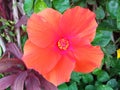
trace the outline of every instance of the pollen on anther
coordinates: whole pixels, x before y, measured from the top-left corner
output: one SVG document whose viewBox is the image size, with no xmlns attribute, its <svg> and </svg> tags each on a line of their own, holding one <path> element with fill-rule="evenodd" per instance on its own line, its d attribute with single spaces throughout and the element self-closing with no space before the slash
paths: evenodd
<svg viewBox="0 0 120 90">
<path fill-rule="evenodd" d="M 69 46 L 69 41 L 67 39 L 61 38 L 63 39 L 60 39 L 57 43 L 58 48 L 62 50 L 67 50 Z"/>
</svg>

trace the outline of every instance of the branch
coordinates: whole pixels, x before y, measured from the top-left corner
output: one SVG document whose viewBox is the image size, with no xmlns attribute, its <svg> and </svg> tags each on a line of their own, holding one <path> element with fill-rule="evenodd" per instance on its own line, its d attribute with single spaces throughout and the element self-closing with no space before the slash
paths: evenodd
<svg viewBox="0 0 120 90">
<path fill-rule="evenodd" d="M 21 1 L 19 1 L 17 6 L 19 10 L 22 15 L 26 15 L 25 14 L 23 7 L 23 2 Z"/>
<path fill-rule="evenodd" d="M 18 14 L 17 5 L 16 6 L 17 2 L 16 0 L 12 0 L 13 8 L 13 17 L 16 24 L 19 20 Z M 21 45 L 20 36 L 20 28 L 16 28 L 15 30 L 17 35 L 17 43 L 19 48 L 21 49 Z"/>
<path fill-rule="evenodd" d="M 2 48 L 3 52 L 7 51 L 6 50 L 5 44 L 1 36 L 0 37 L 0 45 Z"/>
</svg>

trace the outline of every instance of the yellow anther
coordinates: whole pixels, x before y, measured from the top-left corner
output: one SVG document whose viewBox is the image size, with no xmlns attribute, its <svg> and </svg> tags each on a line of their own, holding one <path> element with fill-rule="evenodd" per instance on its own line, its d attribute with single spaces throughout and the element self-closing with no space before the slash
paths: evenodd
<svg viewBox="0 0 120 90">
<path fill-rule="evenodd" d="M 59 40 L 57 44 L 59 49 L 63 50 L 67 50 L 67 49 L 69 46 L 69 41 L 63 38 Z"/>
</svg>

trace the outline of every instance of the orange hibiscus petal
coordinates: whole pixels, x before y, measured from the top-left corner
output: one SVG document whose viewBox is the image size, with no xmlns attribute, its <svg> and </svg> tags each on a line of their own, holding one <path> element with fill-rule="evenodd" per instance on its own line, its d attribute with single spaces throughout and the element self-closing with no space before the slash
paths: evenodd
<svg viewBox="0 0 120 90">
<path fill-rule="evenodd" d="M 82 46 L 78 48 L 79 47 L 75 48 L 74 47 L 74 51 L 76 59 L 76 65 L 74 70 L 78 72 L 87 73 L 88 73 L 92 71 L 96 68 L 99 68 L 100 66 L 104 55 L 102 51 L 99 46 L 95 46 L 87 45 L 86 46 Z"/>
<path fill-rule="evenodd" d="M 63 31 L 61 32 L 66 34 L 69 35 L 67 36 L 72 35 L 79 38 L 79 39 L 84 37 L 85 38 L 90 41 L 92 41 L 95 36 L 95 32 L 96 30 L 97 24 L 95 20 L 95 14 L 91 11 L 88 9 L 83 8 L 78 6 L 74 7 L 76 8 L 69 9 L 64 13 L 61 19 L 60 26 L 60 30 Z"/>
<path fill-rule="evenodd" d="M 46 47 L 52 43 L 54 42 L 54 40 L 58 35 L 57 36 L 58 24 L 61 17 L 61 14 L 58 12 L 52 9 L 48 9 L 50 8 L 46 9 L 41 12 L 37 14 L 32 14 L 32 15 L 28 21 L 27 26 L 27 28 L 28 36 L 31 41 L 38 46 L 42 47 L 42 48 Z"/>
<path fill-rule="evenodd" d="M 32 43 L 28 40 L 27 40 L 26 44 L 25 42 L 24 51 L 23 60 L 27 66 L 28 68 L 32 68 L 36 70 L 40 73 L 43 74 L 49 72 L 54 66 L 55 68 L 55 66 L 60 59 L 61 56 L 57 52 L 53 50 L 48 48 L 44 49 L 41 48 Z"/>
<path fill-rule="evenodd" d="M 56 66 L 55 66 L 53 70 L 52 70 L 48 73 L 47 73 L 44 75 L 47 80 L 51 82 L 55 85 L 57 86 L 58 85 L 64 82 L 68 82 L 70 78 L 70 75 L 73 70 L 75 65 L 75 61 L 70 59 L 69 57 L 65 55 L 66 56 L 63 56 Z"/>
<path fill-rule="evenodd" d="M 60 21 L 61 16 L 62 18 L 62 14 L 58 12 L 53 9 L 49 8 L 46 9 L 42 11 L 43 12 L 38 13 L 38 15 L 44 17 L 51 25 L 54 29 L 55 30 L 57 30 L 58 26 L 58 25 Z M 59 31 L 57 31 L 57 32 L 58 32 Z"/>
</svg>

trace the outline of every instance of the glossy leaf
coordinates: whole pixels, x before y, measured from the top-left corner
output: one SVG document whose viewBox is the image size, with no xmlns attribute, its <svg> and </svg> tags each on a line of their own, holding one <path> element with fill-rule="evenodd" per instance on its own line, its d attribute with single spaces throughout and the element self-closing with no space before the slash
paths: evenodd
<svg viewBox="0 0 120 90">
<path fill-rule="evenodd" d="M 47 5 L 48 7 L 52 7 L 52 1 L 50 0 L 44 0 L 44 1 Z"/>
<path fill-rule="evenodd" d="M 53 0 L 53 4 L 55 8 L 56 9 L 61 12 L 63 12 L 68 8 L 70 7 L 70 3 L 69 0 Z"/>
<path fill-rule="evenodd" d="M 34 0 L 24 0 L 24 10 L 27 15 L 30 16 L 32 13 L 33 12 Z"/>
<path fill-rule="evenodd" d="M 117 10 L 117 27 L 120 31 L 120 5 L 119 8 Z"/>
<path fill-rule="evenodd" d="M 107 83 L 107 85 L 113 87 L 111 88 L 116 88 L 118 85 L 118 83 L 116 79 L 110 79 Z"/>
<path fill-rule="evenodd" d="M 104 19 L 105 15 L 105 13 L 102 7 L 101 6 L 97 8 L 95 12 L 96 14 L 96 18 L 99 19 Z"/>
<path fill-rule="evenodd" d="M 79 83 L 82 75 L 81 74 L 76 72 L 72 72 L 71 76 L 71 80 Z"/>
<path fill-rule="evenodd" d="M 110 42 L 111 43 L 107 43 L 109 44 L 104 47 L 106 55 L 107 54 L 114 54 L 116 52 L 116 48 L 117 48 L 114 43 Z"/>
<path fill-rule="evenodd" d="M 97 31 L 96 36 L 93 42 L 91 42 L 95 45 L 99 45 L 103 47 L 104 47 L 110 42 L 111 38 L 112 32 L 103 30 L 99 31 L 101 30 Z"/>
<path fill-rule="evenodd" d="M 90 74 L 84 74 L 82 77 L 82 81 L 85 83 L 89 83 L 93 81 L 94 80 L 92 75 Z"/>
<path fill-rule="evenodd" d="M 85 90 L 96 90 L 96 87 L 92 85 L 87 85 L 85 88 Z"/>
<path fill-rule="evenodd" d="M 72 0 L 73 3 L 75 3 L 79 2 L 79 0 Z"/>
<path fill-rule="evenodd" d="M 97 3 L 96 2 L 95 0 L 86 0 L 86 1 L 89 5 L 93 5 Z"/>
<path fill-rule="evenodd" d="M 47 8 L 47 7 L 46 3 L 42 0 L 36 0 L 35 4 L 34 5 L 34 12 L 37 13 L 41 11 L 46 8 Z"/>
<path fill-rule="evenodd" d="M 109 0 L 107 4 L 106 5 L 107 9 L 109 13 L 112 18 L 116 18 L 117 16 L 117 9 L 119 8 L 119 4 L 118 0 Z"/>
<path fill-rule="evenodd" d="M 78 90 L 77 85 L 75 82 L 73 83 L 69 86 L 68 90 Z"/>
<path fill-rule="evenodd" d="M 104 30 L 113 31 L 117 31 L 117 23 L 115 19 L 108 18 L 107 20 L 103 20 L 101 24 L 100 22 L 99 25 L 97 29 L 98 30 Z"/>
<path fill-rule="evenodd" d="M 67 85 L 65 84 L 66 83 L 62 84 L 58 86 L 58 90 L 69 90 Z"/>
<path fill-rule="evenodd" d="M 103 71 L 99 72 L 99 74 L 97 76 L 97 80 L 101 82 L 104 82 L 110 79 L 110 78 L 109 74 L 105 71 Z"/>
<path fill-rule="evenodd" d="M 105 85 L 102 85 L 98 86 L 96 90 L 114 90 L 109 86 Z"/>
<path fill-rule="evenodd" d="M 83 7 L 87 7 L 87 4 L 85 0 L 81 0 L 83 1 L 77 3 L 77 5 Z"/>
</svg>

